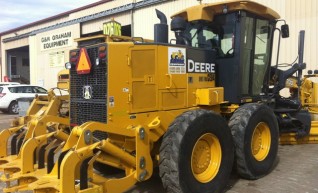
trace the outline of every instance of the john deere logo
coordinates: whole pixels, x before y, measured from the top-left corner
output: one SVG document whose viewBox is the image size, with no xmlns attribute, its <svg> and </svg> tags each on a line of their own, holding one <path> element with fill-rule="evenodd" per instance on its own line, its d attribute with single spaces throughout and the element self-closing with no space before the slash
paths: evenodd
<svg viewBox="0 0 318 193">
<path fill-rule="evenodd" d="M 88 100 L 89 99 L 93 98 L 92 97 L 92 90 L 91 86 L 83 86 L 83 98 Z"/>
</svg>

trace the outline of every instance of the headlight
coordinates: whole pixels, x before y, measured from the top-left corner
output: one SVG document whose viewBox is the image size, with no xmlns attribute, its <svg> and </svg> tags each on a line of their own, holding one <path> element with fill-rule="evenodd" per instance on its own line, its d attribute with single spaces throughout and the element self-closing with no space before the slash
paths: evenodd
<svg viewBox="0 0 318 193">
<path fill-rule="evenodd" d="M 67 69 L 71 69 L 71 64 L 72 63 L 68 62 L 66 63 L 65 64 L 65 68 Z"/>
</svg>

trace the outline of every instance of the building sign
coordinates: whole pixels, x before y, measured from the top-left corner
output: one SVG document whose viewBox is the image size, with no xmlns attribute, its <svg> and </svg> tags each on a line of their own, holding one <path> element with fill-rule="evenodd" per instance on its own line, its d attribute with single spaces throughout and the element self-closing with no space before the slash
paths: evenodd
<svg viewBox="0 0 318 193">
<path fill-rule="evenodd" d="M 49 63 L 50 67 L 63 67 L 65 63 L 65 55 L 64 51 L 59 51 L 61 52 L 53 52 L 49 54 Z"/>
<path fill-rule="evenodd" d="M 185 74 L 186 72 L 186 62 L 185 64 L 186 56 L 186 49 L 184 48 L 169 47 L 168 50 L 168 68 L 169 74 Z"/>
<path fill-rule="evenodd" d="M 121 24 L 113 20 L 112 21 L 104 23 L 103 26 L 103 34 L 107 35 L 111 36 L 109 35 L 114 35 L 121 36 Z"/>
<path fill-rule="evenodd" d="M 45 51 L 47 50 L 60 48 L 67 47 L 72 45 L 72 32 L 70 31 L 66 32 L 63 32 L 46 36 L 42 37 L 40 41 L 41 41 L 40 43 L 41 51 Z"/>
</svg>

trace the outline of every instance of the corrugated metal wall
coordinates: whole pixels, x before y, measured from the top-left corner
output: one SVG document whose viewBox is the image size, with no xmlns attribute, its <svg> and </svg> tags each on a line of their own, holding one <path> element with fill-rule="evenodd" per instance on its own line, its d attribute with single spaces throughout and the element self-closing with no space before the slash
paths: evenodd
<svg viewBox="0 0 318 193">
<path fill-rule="evenodd" d="M 82 27 L 82 34 L 87 34 L 103 30 L 103 23 L 110 21 L 111 21 L 112 18 L 116 18 L 114 19 L 122 25 L 123 26 L 132 24 L 131 23 L 131 14 L 127 12 L 128 13 L 123 13 L 119 14 L 114 17 L 111 17 L 103 18 L 89 22 L 87 22 L 83 23 L 81 29 Z"/>
<path fill-rule="evenodd" d="M 318 11 L 318 4 L 316 0 L 305 0 L 301 1 L 297 0 L 286 0 L 285 7 L 286 5 L 285 18 L 289 22 L 290 26 L 291 38 L 285 41 L 284 45 L 282 47 L 283 53 L 282 58 L 291 59 L 297 55 L 297 49 L 298 43 L 297 45 L 298 34 L 299 30 L 306 30 L 305 41 L 305 50 L 304 61 L 307 62 L 307 69 L 318 69 L 317 64 L 317 46 L 318 42 L 317 35 L 318 25 L 317 21 Z"/>
<path fill-rule="evenodd" d="M 278 0 L 258 0 L 255 2 L 259 2 L 265 5 L 270 7 L 276 11 L 281 15 L 281 18 L 285 19 L 289 25 L 290 31 L 290 38 L 282 40 L 281 47 L 281 52 L 280 63 L 285 62 L 291 63 L 295 60 L 298 54 L 298 35 L 300 30 L 306 30 L 305 39 L 305 47 L 304 60 L 307 64 L 307 70 L 311 69 L 313 70 L 318 69 L 317 62 L 318 62 L 317 49 L 318 40 L 317 36 L 318 24 L 318 5 L 317 0 Z"/>
<path fill-rule="evenodd" d="M 97 20 L 92 21 L 83 23 L 82 26 L 82 34 L 86 34 L 98 31 L 101 31 L 103 27 L 103 23 L 109 21 L 114 17 L 115 17 L 117 22 L 121 23 L 123 26 L 131 24 L 131 15 L 130 11 L 125 13 L 121 13 L 115 16 L 110 17 L 106 18 L 102 18 Z M 96 6 L 77 12 L 70 15 L 70 19 L 74 19 L 82 17 L 88 15 L 101 12 L 107 10 L 124 5 L 129 4 L 133 2 L 133 0 L 114 0 L 116 1 L 112 1 Z"/>
<path fill-rule="evenodd" d="M 96 6 L 83 10 L 73 13 L 70 15 L 70 19 L 74 19 L 85 16 L 96 13 L 107 10 L 124 5 L 132 3 L 135 0 L 114 0 L 109 2 Z"/>
<path fill-rule="evenodd" d="M 281 43 L 279 63 L 290 63 L 294 61 L 298 54 L 298 34 L 300 30 L 306 30 L 305 45 L 305 51 L 304 60 L 307 64 L 307 69 L 318 69 L 317 63 L 318 57 L 317 49 L 318 39 L 316 34 L 318 29 L 318 4 L 317 0 L 254 0 L 254 1 L 265 5 L 271 8 L 280 14 L 282 18 L 286 20 L 290 28 L 290 38 L 282 39 Z M 156 8 L 164 12 L 169 17 L 173 14 L 187 7 L 198 4 L 198 0 L 175 0 L 170 2 L 135 11 L 134 14 L 134 35 L 152 39 L 153 37 L 153 24 L 159 22 L 155 14 L 155 8 Z M 209 3 L 220 2 L 220 0 L 203 0 L 203 3 Z M 170 32 L 169 37 L 170 39 L 174 38 L 174 34 Z M 273 54 L 273 58 L 276 58 L 276 54 Z M 276 53 L 276 48 L 272 53 Z M 275 44 L 274 47 L 278 47 Z M 168 22 L 170 23 L 170 18 Z"/>
</svg>

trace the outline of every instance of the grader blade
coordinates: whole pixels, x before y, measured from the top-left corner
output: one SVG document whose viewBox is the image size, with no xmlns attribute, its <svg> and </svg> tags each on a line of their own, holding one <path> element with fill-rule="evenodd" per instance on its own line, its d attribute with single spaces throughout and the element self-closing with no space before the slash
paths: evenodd
<svg viewBox="0 0 318 193">
<path fill-rule="evenodd" d="M 311 124 L 310 131 L 308 135 L 299 137 L 295 132 L 291 133 L 282 133 L 280 137 L 280 143 L 283 144 L 318 144 L 318 83 L 316 82 L 318 75 L 318 74 L 314 74 L 310 73 L 311 74 L 304 75 L 304 77 L 302 80 L 300 90 L 300 97 L 301 105 L 303 108 L 307 110 L 310 115 L 311 119 Z M 298 87 L 295 82 L 293 87 L 297 88 Z"/>
<path fill-rule="evenodd" d="M 294 133 L 287 133 L 281 134 L 280 139 L 280 143 L 283 144 L 318 144 L 318 121 L 312 121 L 311 123 L 311 127 L 309 135 L 303 137 L 299 137 Z"/>
</svg>

